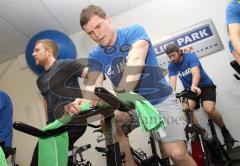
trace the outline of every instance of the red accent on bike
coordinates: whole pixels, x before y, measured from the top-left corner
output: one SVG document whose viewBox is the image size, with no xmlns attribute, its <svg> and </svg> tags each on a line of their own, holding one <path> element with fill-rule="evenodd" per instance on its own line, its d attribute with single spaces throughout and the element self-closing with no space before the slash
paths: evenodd
<svg viewBox="0 0 240 166">
<path fill-rule="evenodd" d="M 195 140 L 191 142 L 192 150 L 192 157 L 198 166 L 204 166 L 203 153 L 202 153 L 200 141 L 197 139 L 195 139 Z"/>
</svg>

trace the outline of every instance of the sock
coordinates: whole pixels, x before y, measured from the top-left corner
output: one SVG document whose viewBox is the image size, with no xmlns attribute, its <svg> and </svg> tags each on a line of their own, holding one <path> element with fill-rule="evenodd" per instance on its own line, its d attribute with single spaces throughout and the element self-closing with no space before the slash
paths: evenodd
<svg viewBox="0 0 240 166">
<path fill-rule="evenodd" d="M 225 125 L 224 126 L 220 128 L 222 133 L 228 133 L 228 130 Z"/>
</svg>

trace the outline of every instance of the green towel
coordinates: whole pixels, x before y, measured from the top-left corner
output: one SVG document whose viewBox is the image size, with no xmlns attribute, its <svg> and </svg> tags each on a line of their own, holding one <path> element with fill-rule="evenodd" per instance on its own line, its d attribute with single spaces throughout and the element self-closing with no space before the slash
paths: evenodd
<svg viewBox="0 0 240 166">
<path fill-rule="evenodd" d="M 139 121 L 140 128 L 144 131 L 156 131 L 165 132 L 161 129 L 163 129 L 166 127 L 166 123 L 164 119 L 161 115 L 150 102 L 148 102 L 145 98 L 138 94 L 133 92 L 127 92 L 123 93 L 118 93 L 116 94 L 118 99 L 128 106 L 132 108 L 133 104 L 136 111 Z M 110 106 L 106 103 L 102 103 L 102 102 L 97 105 L 101 108 L 109 107 Z"/>
<path fill-rule="evenodd" d="M 127 92 L 125 93 L 118 93 L 117 96 L 119 100 L 120 100 L 127 105 L 131 106 L 132 104 L 136 107 L 135 108 L 139 121 L 140 127 L 143 131 L 159 131 L 167 126 L 166 125 L 164 118 L 161 115 L 155 108 L 151 103 L 142 96 L 136 93 L 132 92 Z"/>
<path fill-rule="evenodd" d="M 39 150 L 38 157 L 39 155 L 38 161 L 38 165 L 41 166 L 66 166 L 68 162 L 68 142 L 69 144 L 68 136 L 67 132 L 65 132 L 59 135 L 45 138 L 39 138 Z M 45 127 L 41 130 L 45 131 L 58 128 L 71 121 L 72 117 L 70 116 L 64 116 L 63 118 L 56 120 Z"/>
<path fill-rule="evenodd" d="M 5 158 L 5 155 L 1 147 L 0 148 L 0 166 L 8 166 L 7 162 Z"/>
</svg>

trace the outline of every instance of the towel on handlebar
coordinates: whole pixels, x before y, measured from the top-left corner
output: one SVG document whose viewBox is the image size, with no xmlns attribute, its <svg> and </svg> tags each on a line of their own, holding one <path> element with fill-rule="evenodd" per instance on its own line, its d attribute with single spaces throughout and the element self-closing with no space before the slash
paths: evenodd
<svg viewBox="0 0 240 166">
<path fill-rule="evenodd" d="M 0 166 L 8 166 L 7 162 L 5 158 L 5 155 L 3 151 L 1 145 L 0 147 Z"/>
<path fill-rule="evenodd" d="M 163 129 L 166 127 L 166 123 L 163 117 L 162 116 L 155 108 L 150 102 L 140 95 L 136 93 L 132 92 L 126 92 L 124 93 L 118 93 L 116 94 L 118 99 L 128 106 L 131 107 L 131 105 L 134 105 L 139 121 L 140 128 L 144 131 L 160 131 L 164 133 Z M 98 105 L 101 108 L 109 106 L 108 104 L 100 102 Z"/>
<path fill-rule="evenodd" d="M 166 124 L 164 119 L 162 116 L 150 102 L 142 96 L 136 93 L 132 92 L 127 92 L 125 93 L 118 93 L 117 95 L 118 99 L 122 101 L 124 104 L 129 105 L 134 104 L 137 115 L 139 119 L 140 128 L 144 131 L 158 131 L 166 127 Z"/>
<path fill-rule="evenodd" d="M 69 133 L 65 132 L 64 133 L 54 136 L 43 138 L 39 138 L 39 146 L 38 157 L 39 155 L 38 161 L 38 165 L 41 166 L 67 166 L 68 160 L 68 145 L 69 141 L 68 138 L 68 134 Z M 63 117 L 60 119 L 56 120 L 45 127 L 41 129 L 44 131 L 55 129 L 56 129 L 62 126 L 71 121 L 72 117 L 68 115 Z"/>
</svg>

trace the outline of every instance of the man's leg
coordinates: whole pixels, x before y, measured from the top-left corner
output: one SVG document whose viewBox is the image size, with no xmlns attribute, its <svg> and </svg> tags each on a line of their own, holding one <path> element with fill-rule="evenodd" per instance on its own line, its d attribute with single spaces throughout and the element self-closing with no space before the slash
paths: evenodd
<svg viewBox="0 0 240 166">
<path fill-rule="evenodd" d="M 123 131 L 121 126 L 120 125 L 116 125 L 117 131 L 117 135 L 121 151 L 122 152 L 126 153 L 125 154 L 125 166 L 134 166 L 136 165 L 134 160 L 133 157 L 132 153 L 131 153 L 129 140 L 128 138 Z"/>
<path fill-rule="evenodd" d="M 224 142 L 225 142 L 227 149 L 232 149 L 232 148 L 234 145 L 234 140 L 225 125 L 223 119 L 221 115 L 217 110 L 216 112 L 215 106 L 215 102 L 211 101 L 203 101 L 203 110 L 208 114 L 209 118 L 213 120 L 213 122 L 214 122 L 218 125 L 221 130 L 222 134 L 224 138 Z"/>
<path fill-rule="evenodd" d="M 213 120 L 220 128 L 224 126 L 224 122 L 222 117 L 220 113 L 217 110 L 216 112 L 215 106 L 215 102 L 211 101 L 203 101 L 203 110 L 208 114 L 209 118 Z"/>
<path fill-rule="evenodd" d="M 136 165 L 131 152 L 128 137 L 127 137 L 122 129 L 121 123 L 119 121 L 115 121 L 116 123 L 117 137 L 119 144 L 121 152 L 124 152 L 125 154 L 125 166 L 134 166 Z M 102 118 L 104 118 L 102 115 L 100 122 L 101 128 L 105 135 L 106 131 L 106 128 L 104 119 Z"/>
<path fill-rule="evenodd" d="M 174 163 L 175 164 L 178 166 L 197 166 L 194 160 L 190 156 L 187 152 L 186 147 L 186 145 L 184 141 L 176 141 L 172 142 L 162 143 L 163 145 L 164 150 L 167 156 L 169 156 Z"/>
<path fill-rule="evenodd" d="M 199 102 L 194 100 L 188 99 L 189 107 L 190 110 L 195 111 L 193 110 L 198 109 L 198 103 L 196 102 Z M 194 124 L 198 124 L 198 121 L 194 113 L 193 111 L 193 113 L 192 116 L 193 114 L 192 119 Z"/>
<path fill-rule="evenodd" d="M 70 129 L 68 130 L 69 142 L 69 146 L 68 150 L 71 151 L 74 149 L 74 143 L 85 133 L 87 126 L 86 122 L 85 124 L 77 125 L 71 125 Z M 73 156 L 69 156 L 71 157 L 68 157 L 68 166 L 70 166 L 74 165 L 73 162 Z"/>
<path fill-rule="evenodd" d="M 185 143 L 186 137 L 184 129 L 185 128 L 185 124 L 181 115 L 181 108 L 176 99 L 174 96 L 170 96 L 170 97 L 160 104 L 155 106 L 158 111 L 164 118 L 166 122 L 166 129 L 165 127 L 166 137 L 160 136 L 158 132 L 155 136 L 155 139 L 160 139 L 163 144 L 163 147 L 166 154 L 167 155 L 171 158 L 176 165 L 185 166 L 196 166 L 195 162 L 187 152 Z"/>
</svg>

